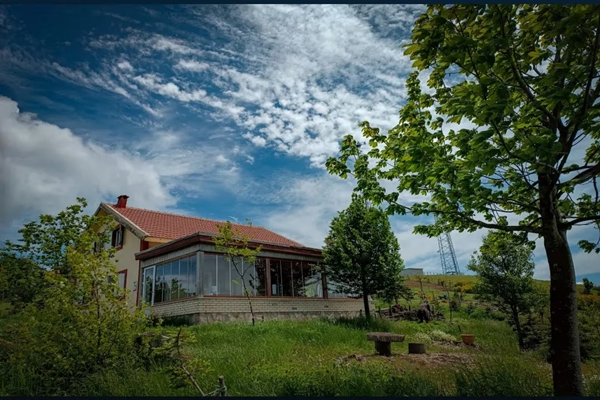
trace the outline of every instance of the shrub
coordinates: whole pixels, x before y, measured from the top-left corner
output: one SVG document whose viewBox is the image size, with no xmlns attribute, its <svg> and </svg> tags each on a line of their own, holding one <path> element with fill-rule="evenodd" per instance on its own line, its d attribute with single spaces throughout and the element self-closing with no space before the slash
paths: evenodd
<svg viewBox="0 0 600 400">
<path fill-rule="evenodd" d="M 443 342 L 453 342 L 457 340 L 454 336 L 440 330 L 434 330 L 429 333 L 429 337 L 434 341 Z"/>
</svg>

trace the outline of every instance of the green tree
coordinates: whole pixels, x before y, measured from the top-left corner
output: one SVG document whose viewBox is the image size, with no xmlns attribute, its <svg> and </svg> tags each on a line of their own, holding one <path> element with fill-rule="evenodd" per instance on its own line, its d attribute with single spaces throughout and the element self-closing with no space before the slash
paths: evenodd
<svg viewBox="0 0 600 400">
<path fill-rule="evenodd" d="M 218 231 L 218 235 L 213 239 L 215 244 L 216 250 L 223 252 L 231 264 L 240 279 L 240 282 L 234 281 L 234 283 L 241 285 L 248 302 L 253 326 L 255 323 L 255 316 L 249 289 L 256 289 L 254 286 L 255 277 L 250 273 L 251 269 L 244 266 L 254 264 L 259 253 L 261 252 L 262 246 L 253 247 L 249 245 L 249 238 L 240 228 L 234 228 L 229 220 L 226 223 L 217 227 Z M 247 221 L 249 226 L 252 226 L 251 222 Z"/>
<path fill-rule="evenodd" d="M 492 231 L 483 239 L 483 243 L 478 252 L 472 258 L 467 268 L 477 273 L 478 279 L 476 290 L 482 297 L 492 300 L 500 310 L 510 316 L 517 332 L 520 349 L 524 348 L 524 335 L 521 327 L 520 314 L 529 313 L 531 306 L 530 299 L 534 292 L 533 275 L 535 264 L 532 260 L 533 254 L 529 243 L 523 243 L 522 238 L 518 237 L 511 233 L 500 231 Z"/>
<path fill-rule="evenodd" d="M 587 278 L 583 278 L 583 294 L 591 294 L 591 290 L 594 288 L 594 284 Z"/>
<path fill-rule="evenodd" d="M 428 85 L 431 90 L 423 94 L 416 72 L 407 79 L 408 99 L 400 114 L 400 122 L 385 135 L 365 121 L 361 124 L 363 137 L 371 146 L 365 152 L 351 135 L 343 139 L 340 158 L 327 160 L 329 172 L 345 177 L 352 172 L 357 180 L 357 189 L 376 204 L 387 202 L 389 214 L 435 215 L 438 220 L 431 225 L 415 227 L 415 232 L 434 236 L 446 230 L 470 231 L 485 228 L 542 236 L 551 274 L 551 325 L 554 391 L 556 395 L 584 395 L 579 354 L 575 274 L 567 234 L 574 225 L 599 223 L 600 205 L 596 181 L 600 168 L 600 72 L 599 49 L 600 5 L 434 5 L 418 18 L 405 52 L 411 57 L 417 70 L 430 72 Z M 427 196 L 427 200 L 413 204 L 400 202 L 401 192 Z M 397 190 L 387 192 L 378 180 L 396 181 Z M 454 129 L 445 124 L 464 121 L 473 127 Z M 579 241 L 586 251 L 599 250 L 593 242 Z M 352 171 L 347 164 L 354 162 Z"/>
<path fill-rule="evenodd" d="M 379 292 L 378 295 L 383 301 L 389 304 L 398 304 L 398 299 L 403 299 L 408 302 L 414 298 L 414 294 L 412 290 L 406 285 L 404 277 L 399 274 L 391 277 L 385 280 L 385 285 L 384 289 Z M 400 270 L 401 270 L 405 267 L 401 265 Z"/>
<path fill-rule="evenodd" d="M 32 238 L 31 246 L 25 254 L 32 260 L 61 260 L 58 264 L 51 263 L 43 274 L 44 283 L 33 299 L 18 312 L 12 322 L 2 327 L 0 334 L 0 373 L 15 377 L 26 376 L 31 385 L 25 385 L 17 390 L 35 389 L 33 393 L 11 393 L 17 395 L 59 395 L 73 393 L 80 380 L 98 371 L 109 368 L 121 368 L 131 362 L 135 362 L 135 338 L 146 328 L 148 320 L 142 310 L 131 311 L 126 302 L 126 292 L 118 284 L 116 267 L 111 261 L 114 256 L 114 249 L 96 251 L 94 242 L 107 243 L 109 238 L 107 233 L 99 233 L 94 229 L 82 229 L 76 233 L 70 230 L 84 228 L 73 224 L 61 225 L 62 232 L 57 232 L 54 224 L 41 224 L 29 223 L 21 233 Z M 82 208 L 72 206 L 58 216 L 71 221 L 81 218 Z M 85 219 L 93 225 L 106 225 L 115 224 L 111 217 L 91 217 Z M 68 237 L 69 241 L 62 247 L 56 246 L 49 237 Z M 56 217 L 42 216 L 43 220 L 48 221 Z M 30 231 L 34 226 L 37 232 Z"/>
<path fill-rule="evenodd" d="M 353 195 L 352 201 L 348 208 L 340 213 L 331 221 L 329 233 L 325 240 L 325 246 L 323 251 L 324 261 L 324 271 L 329 281 L 333 283 L 343 292 L 359 295 L 363 298 L 366 318 L 370 319 L 370 310 L 368 297 L 386 289 L 390 282 L 397 283 L 403 264 L 399 251 L 400 249 L 397 239 L 392 231 L 387 215 L 380 209 L 369 205 L 360 197 Z"/>
<path fill-rule="evenodd" d="M 39 266 L 27 258 L 21 257 L 0 248 L 0 293 L 2 293 L 2 299 L 7 299 L 12 306 L 12 311 L 16 312 L 29 303 L 33 301 L 36 296 L 45 285 L 44 274 L 44 269 Z"/>
</svg>

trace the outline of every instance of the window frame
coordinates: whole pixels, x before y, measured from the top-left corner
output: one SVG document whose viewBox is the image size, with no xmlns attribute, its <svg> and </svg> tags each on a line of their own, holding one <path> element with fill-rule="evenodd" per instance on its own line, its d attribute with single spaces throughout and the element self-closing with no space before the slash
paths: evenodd
<svg viewBox="0 0 600 400">
<path fill-rule="evenodd" d="M 260 256 L 255 259 L 254 270 L 255 280 L 257 275 L 256 268 L 256 261 L 260 260 L 264 260 L 265 272 L 265 295 L 250 295 L 251 298 L 289 299 L 315 299 L 328 300 L 326 284 L 326 277 L 324 273 L 320 273 L 321 295 L 309 297 L 307 296 L 293 296 L 294 292 L 292 288 L 292 296 L 273 295 L 271 286 L 279 284 L 271 280 L 271 268 L 274 268 L 273 261 L 277 262 L 278 266 L 276 268 L 281 272 L 282 267 L 281 264 L 282 261 L 289 262 L 292 271 L 294 262 L 302 262 L 302 273 L 304 273 L 303 269 L 305 264 L 316 265 L 320 262 L 312 261 L 291 259 L 276 257 L 262 257 Z M 219 297 L 226 298 L 245 298 L 245 295 L 219 294 L 205 293 L 203 286 L 202 291 L 202 296 L 213 298 Z M 209 255 L 218 257 L 226 254 L 214 251 L 204 251 L 204 256 Z M 231 265 L 229 270 L 234 271 L 230 273 L 230 280 L 235 271 Z M 206 261 L 201 267 L 201 274 L 204 274 L 204 269 Z M 218 284 L 218 266 L 217 268 L 215 280 Z M 340 297 L 339 299 L 346 299 Z"/>
<path fill-rule="evenodd" d="M 142 303 L 145 302 L 146 293 L 147 287 L 146 289 L 145 271 L 153 268 L 152 279 L 152 290 L 150 306 L 177 301 L 192 299 L 198 297 L 199 292 L 198 285 L 198 275 L 197 252 L 193 252 L 170 259 L 141 268 L 141 288 L 139 296 Z M 170 299 L 156 302 L 156 298 L 157 284 L 156 280 L 158 269 L 159 267 L 187 258 L 191 259 L 196 268 L 194 284 L 196 288 L 194 295 L 179 297 L 176 299 L 168 298 Z M 188 265 L 188 278 L 190 269 Z"/>
<path fill-rule="evenodd" d="M 114 229 L 111 233 L 111 247 L 116 248 L 116 250 L 120 250 L 123 248 L 125 232 L 125 227 L 121 225 Z"/>
</svg>

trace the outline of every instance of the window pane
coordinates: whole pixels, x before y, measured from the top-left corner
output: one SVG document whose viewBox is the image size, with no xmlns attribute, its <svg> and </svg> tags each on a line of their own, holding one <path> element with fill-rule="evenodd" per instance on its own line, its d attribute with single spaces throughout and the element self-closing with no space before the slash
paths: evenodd
<svg viewBox="0 0 600 400">
<path fill-rule="evenodd" d="M 244 294 L 242 283 L 243 269 L 243 263 L 241 258 L 236 258 L 230 262 L 231 278 L 232 283 L 231 284 L 231 295 L 240 296 Z"/>
<path fill-rule="evenodd" d="M 305 297 L 305 287 L 303 275 L 302 264 L 300 261 L 292 261 L 292 271 L 293 293 L 294 297 Z"/>
<path fill-rule="evenodd" d="M 254 284 L 256 273 L 254 263 L 250 263 L 245 259 L 243 260 L 244 276 L 244 280 L 245 286 L 250 296 L 255 296 L 256 294 L 255 284 Z M 247 293 L 242 293 L 245 295 Z"/>
<path fill-rule="evenodd" d="M 255 290 L 257 296 L 266 296 L 266 259 L 262 258 L 258 258 L 255 263 L 255 272 L 254 279 L 253 283 Z"/>
<path fill-rule="evenodd" d="M 217 255 L 217 269 L 218 295 L 231 295 L 231 280 L 230 267 L 229 263 L 226 258 L 222 255 Z"/>
<path fill-rule="evenodd" d="M 288 260 L 281 260 L 281 272 L 282 288 L 282 292 L 283 296 L 291 297 L 293 294 L 293 290 L 292 267 L 292 262 Z"/>
<path fill-rule="evenodd" d="M 122 272 L 118 274 L 118 281 L 119 287 L 125 289 L 125 272 Z"/>
<path fill-rule="evenodd" d="M 179 260 L 179 277 L 180 289 L 179 298 L 184 298 L 188 296 L 189 290 L 189 281 L 188 277 L 189 271 L 189 258 L 186 257 Z"/>
<path fill-rule="evenodd" d="M 216 255 L 212 254 L 204 254 L 204 263 L 202 272 L 203 280 L 203 295 L 217 295 L 217 286 L 216 263 Z"/>
<path fill-rule="evenodd" d="M 170 263 L 162 265 L 163 271 L 163 301 L 166 301 L 171 300 L 171 293 L 172 277 L 173 277 L 171 272 L 172 270 L 171 265 Z"/>
<path fill-rule="evenodd" d="M 271 296 L 282 296 L 281 268 L 281 265 L 279 260 L 270 259 L 270 268 L 271 290 Z"/>
<path fill-rule="evenodd" d="M 322 281 L 321 274 L 312 263 L 307 262 L 303 262 L 303 269 L 305 284 L 305 291 L 306 297 L 323 297 L 322 288 Z"/>
<path fill-rule="evenodd" d="M 157 266 L 156 269 L 156 279 L 155 290 L 154 303 L 158 303 L 163 301 L 165 285 L 164 279 L 165 281 L 164 272 L 164 267 L 162 266 Z"/>
<path fill-rule="evenodd" d="M 197 296 L 197 258 L 195 254 L 188 258 L 188 296 Z"/>
<path fill-rule="evenodd" d="M 154 276 L 154 268 L 145 268 L 144 272 L 142 284 L 143 284 L 143 301 L 148 304 L 152 304 L 152 288 Z"/>
<path fill-rule="evenodd" d="M 181 292 L 180 288 L 181 286 L 179 271 L 180 265 L 179 259 L 175 261 L 171 262 L 171 300 L 180 298 Z"/>
</svg>

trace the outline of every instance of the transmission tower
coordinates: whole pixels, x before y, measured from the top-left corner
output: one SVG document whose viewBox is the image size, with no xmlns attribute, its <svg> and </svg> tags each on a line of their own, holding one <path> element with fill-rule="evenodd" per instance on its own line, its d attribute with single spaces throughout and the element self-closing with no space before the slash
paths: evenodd
<svg viewBox="0 0 600 400">
<path fill-rule="evenodd" d="M 460 269 L 457 262 L 455 253 L 450 234 L 451 233 L 445 232 L 438 236 L 438 243 L 442 269 L 442 273 L 445 275 L 461 275 Z"/>
<path fill-rule="evenodd" d="M 444 232 L 438 236 L 438 243 L 441 262 L 442 272 L 445 275 L 461 275 L 460 268 L 459 268 L 450 234 L 449 232 Z"/>
</svg>

